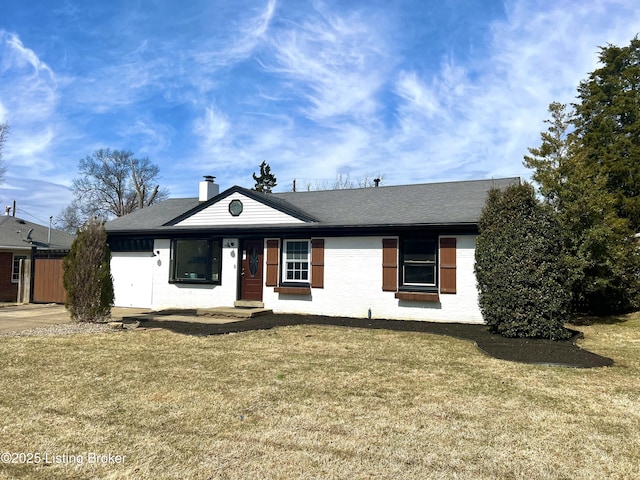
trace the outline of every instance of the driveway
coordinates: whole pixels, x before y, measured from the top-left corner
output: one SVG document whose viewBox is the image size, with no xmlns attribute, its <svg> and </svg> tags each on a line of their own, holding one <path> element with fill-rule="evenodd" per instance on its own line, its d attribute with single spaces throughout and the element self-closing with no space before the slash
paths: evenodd
<svg viewBox="0 0 640 480">
<path fill-rule="evenodd" d="M 55 304 L 28 304 L 24 305 L 6 304 L 0 307 L 0 332 L 17 331 L 38 327 L 61 324 L 72 323 L 69 314 L 63 305 Z M 125 308 L 112 308 L 112 319 L 120 319 L 126 315 L 136 315 L 144 312 L 148 312 L 148 309 Z"/>
</svg>

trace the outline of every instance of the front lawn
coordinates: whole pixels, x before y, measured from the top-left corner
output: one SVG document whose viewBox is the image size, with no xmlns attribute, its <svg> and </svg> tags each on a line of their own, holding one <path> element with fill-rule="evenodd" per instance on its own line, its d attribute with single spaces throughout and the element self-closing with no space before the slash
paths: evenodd
<svg viewBox="0 0 640 480">
<path fill-rule="evenodd" d="M 640 313 L 602 324 L 576 327 L 585 332 L 584 347 L 615 360 L 614 367 L 586 369 L 534 366 L 493 359 L 481 353 L 469 342 L 436 335 L 324 326 L 296 326 L 208 337 L 154 330 L 48 337 L 0 337 L 0 434 L 0 478 L 116 478 L 183 479 L 395 478 L 413 479 L 446 478 L 480 479 L 519 478 L 535 479 L 640 478 L 640 387 Z"/>
</svg>

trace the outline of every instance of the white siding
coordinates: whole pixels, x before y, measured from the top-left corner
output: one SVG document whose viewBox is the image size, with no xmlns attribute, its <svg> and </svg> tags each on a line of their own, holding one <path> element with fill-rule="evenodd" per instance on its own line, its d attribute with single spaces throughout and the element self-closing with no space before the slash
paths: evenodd
<svg viewBox="0 0 640 480">
<path fill-rule="evenodd" d="M 179 226 L 196 226 L 219 225 L 255 225 L 304 223 L 303 221 L 257 201 L 247 197 L 238 192 L 236 192 L 183 220 L 176 225 Z M 233 200 L 240 200 L 243 204 L 243 211 L 239 216 L 235 217 L 229 213 L 229 203 Z"/>
</svg>

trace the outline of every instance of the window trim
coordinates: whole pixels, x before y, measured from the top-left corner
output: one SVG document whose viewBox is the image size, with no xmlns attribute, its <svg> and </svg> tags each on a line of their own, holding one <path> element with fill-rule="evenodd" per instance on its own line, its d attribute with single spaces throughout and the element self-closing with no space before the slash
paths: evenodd
<svg viewBox="0 0 640 480">
<path fill-rule="evenodd" d="M 399 241 L 398 270 L 398 291 L 403 292 L 418 292 L 437 293 L 440 285 L 439 270 L 439 251 L 438 236 L 432 236 L 412 236 L 400 237 Z M 433 265 L 434 282 L 429 284 L 419 283 L 405 283 L 405 269 L 406 265 L 405 258 L 406 242 L 411 240 L 428 240 L 432 242 L 434 251 L 434 261 L 428 263 Z M 419 264 L 419 262 L 415 262 L 412 264 Z"/>
<path fill-rule="evenodd" d="M 282 239 L 281 258 L 281 273 L 280 286 L 305 287 L 311 285 L 312 266 L 311 262 L 312 258 L 311 249 L 311 239 L 298 238 Z M 294 242 L 303 242 L 307 244 L 307 257 L 306 262 L 307 266 L 306 270 L 308 279 L 304 280 L 287 279 L 287 273 L 289 270 L 287 267 L 287 245 Z"/>
<path fill-rule="evenodd" d="M 199 237 L 195 238 L 187 237 L 171 238 L 170 255 L 170 260 L 169 283 L 174 284 L 207 285 L 221 285 L 222 281 L 222 239 L 215 237 Z M 177 258 L 176 254 L 177 244 L 181 241 L 207 241 L 206 279 L 190 278 L 176 278 L 176 266 Z M 218 272 L 213 272 L 213 262 L 213 248 L 217 243 L 219 250 Z M 210 279 L 214 273 L 217 273 L 217 280 Z"/>
<path fill-rule="evenodd" d="M 25 260 L 30 257 L 27 255 L 13 253 L 12 262 L 12 268 L 11 283 L 19 283 L 20 274 L 19 269 L 19 260 Z M 16 265 L 16 260 L 18 261 Z"/>
</svg>

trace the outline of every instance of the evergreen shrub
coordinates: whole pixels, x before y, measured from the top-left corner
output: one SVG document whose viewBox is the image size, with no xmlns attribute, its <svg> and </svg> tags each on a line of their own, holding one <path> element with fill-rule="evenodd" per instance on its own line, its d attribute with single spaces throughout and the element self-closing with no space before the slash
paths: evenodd
<svg viewBox="0 0 640 480">
<path fill-rule="evenodd" d="M 480 309 L 490 330 L 508 337 L 525 337 L 555 339 L 567 339 L 572 333 L 563 326 L 570 318 L 570 306 L 571 296 L 567 270 L 564 266 L 561 230 L 552 210 L 538 201 L 532 185 L 526 184 L 508 186 L 505 190 L 491 189 L 479 221 L 479 235 L 477 240 L 475 272 L 478 284 Z"/>
<path fill-rule="evenodd" d="M 78 322 L 97 322 L 109 319 L 114 299 L 113 281 L 110 270 L 110 261 L 111 255 L 106 241 L 107 237 L 103 224 L 97 220 L 90 220 L 78 232 L 68 255 L 64 260 L 63 265 L 64 269 L 63 282 L 67 295 L 65 306 L 70 313 L 72 319 Z"/>
</svg>

